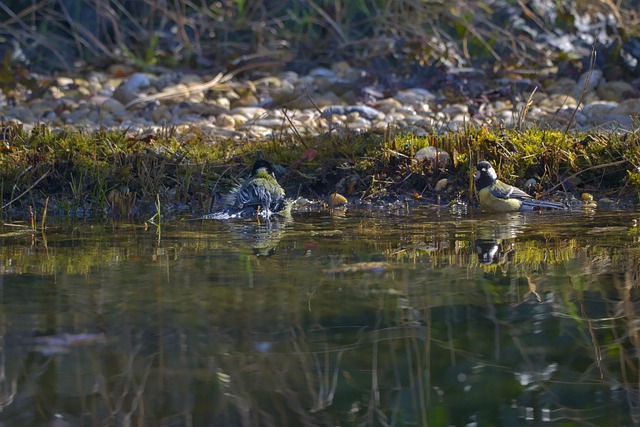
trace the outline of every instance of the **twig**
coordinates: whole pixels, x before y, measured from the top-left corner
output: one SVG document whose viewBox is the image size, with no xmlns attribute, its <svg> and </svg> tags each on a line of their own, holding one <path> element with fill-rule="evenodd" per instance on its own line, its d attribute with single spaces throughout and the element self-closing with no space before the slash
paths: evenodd
<svg viewBox="0 0 640 427">
<path fill-rule="evenodd" d="M 202 84 L 191 87 L 187 89 L 173 90 L 166 91 L 134 99 L 125 105 L 125 109 L 137 104 L 154 100 L 164 99 L 168 99 L 184 95 L 185 93 L 192 94 L 203 92 L 221 83 L 225 75 L 222 73 L 218 73 L 213 79 Z"/>
<path fill-rule="evenodd" d="M 29 192 L 42 180 L 47 176 L 48 176 L 51 171 L 52 170 L 50 170 L 46 172 L 38 179 L 27 189 L 19 195 L 7 203 L 2 206 L 2 210 L 6 208 L 25 195 Z"/>
<path fill-rule="evenodd" d="M 197 85 L 192 86 L 186 89 L 171 90 L 137 98 L 124 105 L 127 109 L 133 105 L 154 100 L 164 99 L 168 99 L 187 94 L 192 95 L 204 92 L 218 85 L 221 85 L 229 81 L 238 74 L 240 73 L 257 67 L 257 65 L 250 63 L 235 69 L 229 72 L 225 73 L 220 72 L 212 79 L 207 82 Z"/>
<path fill-rule="evenodd" d="M 615 166 L 629 162 L 627 159 L 623 159 L 618 161 L 592 166 L 577 172 L 564 179 L 558 184 L 546 191 L 547 194 L 553 191 L 559 187 L 563 185 L 564 182 L 573 178 L 585 172 L 602 168 Z"/>
<path fill-rule="evenodd" d="M 576 106 L 570 119 L 565 129 L 563 138 L 565 138 L 568 133 L 571 126 L 575 119 L 578 110 L 583 103 L 583 101 L 588 89 L 591 76 L 595 65 L 596 57 L 595 44 L 594 44 L 591 51 L 589 67 L 581 95 L 577 102 Z"/>
</svg>

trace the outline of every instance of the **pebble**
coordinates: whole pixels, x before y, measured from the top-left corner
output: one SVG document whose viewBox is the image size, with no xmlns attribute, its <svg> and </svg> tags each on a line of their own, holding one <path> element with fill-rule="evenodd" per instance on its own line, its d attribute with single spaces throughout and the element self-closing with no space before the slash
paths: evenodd
<svg viewBox="0 0 640 427">
<path fill-rule="evenodd" d="M 401 109 L 401 108 L 405 108 L 401 102 L 396 99 L 392 98 L 386 98 L 379 101 L 373 106 L 377 109 L 376 110 L 386 114 L 389 114 Z"/>
<path fill-rule="evenodd" d="M 447 167 L 451 162 L 450 155 L 445 151 L 443 149 L 432 146 L 426 146 L 419 150 L 414 154 L 414 158 L 420 161 L 433 163 L 437 163 L 441 167 Z"/>
<path fill-rule="evenodd" d="M 115 90 L 112 96 L 114 100 L 119 102 L 124 105 L 126 105 L 138 98 L 138 96 L 133 90 L 128 87 L 126 83 L 123 83 Z"/>
<path fill-rule="evenodd" d="M 122 112 L 125 110 L 125 106 L 121 103 L 115 99 L 107 99 L 101 104 L 101 108 L 106 112 L 113 114 Z"/>
<path fill-rule="evenodd" d="M 368 86 L 361 86 L 367 73 L 342 60 L 326 67 L 313 68 L 307 75 L 289 71 L 260 76 L 254 80 L 234 78 L 217 87 L 203 91 L 197 88 L 214 77 L 172 71 L 137 72 L 130 65 L 111 65 L 106 72 L 93 71 L 74 76 L 56 76 L 40 97 L 21 97 L 16 106 L 0 103 L 0 120 L 14 119 L 31 128 L 40 122 L 57 127 L 68 125 L 96 129 L 101 127 L 129 127 L 129 131 L 148 132 L 166 125 L 180 126 L 182 135 L 193 133 L 195 128 L 217 137 L 240 139 L 269 137 L 276 131 L 281 134 L 303 129 L 307 133 L 385 130 L 392 126 L 420 137 L 435 132 L 463 131 L 467 125 L 531 126 L 534 122 L 563 130 L 570 123 L 576 129 L 587 131 L 596 128 L 633 130 L 635 116 L 640 111 L 640 81 L 608 80 L 598 68 L 589 75 L 584 73 L 576 79 L 541 77 L 539 78 L 491 78 L 475 69 L 452 70 L 451 79 L 468 79 L 468 86 L 481 93 L 511 93 L 512 87 L 519 93 L 514 102 L 510 96 L 492 96 L 470 115 L 469 106 L 450 86 L 440 88 L 409 87 L 397 91 L 367 83 Z M 531 97 L 526 118 L 519 117 L 534 86 L 543 78 L 547 79 Z M 580 107 L 573 115 L 580 99 Z"/>
<path fill-rule="evenodd" d="M 603 82 L 603 74 L 601 70 L 595 69 L 590 72 L 583 73 L 573 87 L 571 92 L 572 96 L 576 99 L 580 99 L 583 93 L 587 93 L 595 91 L 598 86 Z"/>
<path fill-rule="evenodd" d="M 226 114 L 220 114 L 216 119 L 216 125 L 222 128 L 233 129 L 236 125 L 236 121 L 232 115 Z"/>
<path fill-rule="evenodd" d="M 230 110 L 231 114 L 235 115 L 239 115 L 244 117 L 247 119 L 251 119 L 258 118 L 266 114 L 267 110 L 261 107 L 237 107 Z"/>
<path fill-rule="evenodd" d="M 322 111 L 322 115 L 327 117 L 332 116 L 335 114 L 340 115 L 349 115 L 353 113 L 357 113 L 358 117 L 362 117 L 368 120 L 372 120 L 374 119 L 381 118 L 385 115 L 374 108 L 367 106 L 331 106 Z"/>
<path fill-rule="evenodd" d="M 629 114 L 636 115 L 640 110 L 640 99 L 636 98 L 634 99 L 628 99 L 620 102 L 612 111 L 613 114 Z"/>
<path fill-rule="evenodd" d="M 144 89 L 148 88 L 151 84 L 149 77 L 143 73 L 135 73 L 130 76 L 128 80 L 122 84 L 128 90 L 134 93 L 136 93 Z"/>
</svg>

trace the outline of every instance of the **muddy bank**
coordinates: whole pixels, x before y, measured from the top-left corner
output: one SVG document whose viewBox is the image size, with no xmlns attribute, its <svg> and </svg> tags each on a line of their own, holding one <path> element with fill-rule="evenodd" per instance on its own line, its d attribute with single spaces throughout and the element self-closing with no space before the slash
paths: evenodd
<svg viewBox="0 0 640 427">
<path fill-rule="evenodd" d="M 611 207 L 630 208 L 637 198 L 640 175 L 635 165 L 640 165 L 637 135 L 616 133 L 590 134 L 534 129 L 523 131 L 491 131 L 486 128 L 469 128 L 465 131 L 420 137 L 391 128 L 385 132 L 351 132 L 344 130 L 330 134 L 265 141 L 210 140 L 204 137 L 181 137 L 168 129 L 164 134 L 131 135 L 126 132 L 101 131 L 53 130 L 43 126 L 27 132 L 19 127 L 5 126 L 0 177 L 2 184 L 2 214 L 5 219 L 26 218 L 42 214 L 74 217 L 105 216 L 144 218 L 160 210 L 163 215 L 208 213 L 216 209 L 222 195 L 247 176 L 258 152 L 272 162 L 279 181 L 293 200 L 300 199 L 296 206 L 323 206 L 334 192 L 344 196 L 351 206 L 409 206 L 419 204 L 446 206 L 453 202 L 465 204 L 473 199 L 472 177 L 474 164 L 481 158 L 491 161 L 504 181 L 523 187 L 536 197 L 580 201 L 583 193 L 591 193 L 596 201 L 603 200 Z"/>
</svg>

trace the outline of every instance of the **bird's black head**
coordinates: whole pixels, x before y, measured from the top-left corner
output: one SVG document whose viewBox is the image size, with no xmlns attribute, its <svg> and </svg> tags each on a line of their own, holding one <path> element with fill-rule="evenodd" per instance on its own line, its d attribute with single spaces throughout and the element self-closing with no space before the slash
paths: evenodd
<svg viewBox="0 0 640 427">
<path fill-rule="evenodd" d="M 477 164 L 477 170 L 475 176 L 475 180 L 476 192 L 491 185 L 497 180 L 497 175 L 495 171 L 491 165 L 488 161 L 482 161 Z"/>
<path fill-rule="evenodd" d="M 267 161 L 262 158 L 258 158 L 255 162 L 254 165 L 252 169 L 251 176 L 254 176 L 257 172 L 258 170 L 262 169 L 266 169 L 267 173 L 275 177 L 273 168 L 270 162 Z"/>
</svg>

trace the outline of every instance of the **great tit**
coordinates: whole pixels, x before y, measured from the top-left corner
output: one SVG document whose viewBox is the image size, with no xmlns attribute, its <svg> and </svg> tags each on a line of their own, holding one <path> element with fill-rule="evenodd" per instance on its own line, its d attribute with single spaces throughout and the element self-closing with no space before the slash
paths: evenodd
<svg viewBox="0 0 640 427">
<path fill-rule="evenodd" d="M 507 184 L 499 180 L 495 171 L 489 162 L 482 161 L 477 164 L 477 170 L 475 176 L 475 182 L 476 194 L 481 208 L 486 211 L 501 212 L 513 212 L 522 210 L 545 209 L 550 209 L 563 210 L 568 208 L 564 204 L 557 202 L 535 200 L 530 195 L 518 188 Z"/>
<path fill-rule="evenodd" d="M 225 208 L 229 211 L 244 217 L 254 216 L 257 214 L 262 214 L 266 216 L 282 211 L 287 208 L 288 204 L 285 198 L 285 192 L 276 179 L 272 165 L 266 160 L 259 158 L 254 165 L 251 174 L 246 180 L 231 191 L 226 197 L 224 201 Z"/>
</svg>

